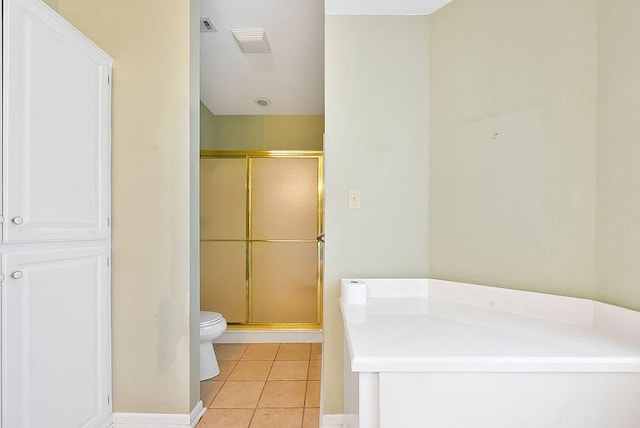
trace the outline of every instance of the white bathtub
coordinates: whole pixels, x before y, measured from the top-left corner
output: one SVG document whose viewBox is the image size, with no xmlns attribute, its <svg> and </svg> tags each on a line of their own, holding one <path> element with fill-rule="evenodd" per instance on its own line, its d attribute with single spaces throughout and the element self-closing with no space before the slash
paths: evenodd
<svg viewBox="0 0 640 428">
<path fill-rule="evenodd" d="M 588 300 L 428 279 L 363 279 L 365 295 L 348 292 L 353 280 L 343 280 L 343 296 L 341 304 L 345 327 L 345 408 L 347 427 L 376 428 L 436 427 L 441 428 L 537 428 L 560 427 L 593 428 L 640 428 L 640 313 Z"/>
</svg>

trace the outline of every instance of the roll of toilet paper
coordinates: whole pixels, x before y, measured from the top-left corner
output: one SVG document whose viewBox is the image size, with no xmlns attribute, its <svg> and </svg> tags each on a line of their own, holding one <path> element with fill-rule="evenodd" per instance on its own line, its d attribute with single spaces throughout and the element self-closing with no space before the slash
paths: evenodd
<svg viewBox="0 0 640 428">
<path fill-rule="evenodd" d="M 346 279 L 342 279 L 341 284 L 341 297 L 344 303 L 349 304 L 362 304 L 366 303 L 367 299 L 367 284 L 364 280 Z"/>
</svg>

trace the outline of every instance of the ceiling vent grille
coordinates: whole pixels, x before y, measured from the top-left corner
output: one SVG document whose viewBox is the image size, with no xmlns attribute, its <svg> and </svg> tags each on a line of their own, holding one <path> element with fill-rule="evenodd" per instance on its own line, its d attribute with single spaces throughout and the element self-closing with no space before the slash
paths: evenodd
<svg viewBox="0 0 640 428">
<path fill-rule="evenodd" d="M 264 28 L 248 28 L 246 29 L 235 29 L 231 30 L 242 52 L 249 54 L 250 53 L 270 53 L 271 49 Z"/>
<path fill-rule="evenodd" d="M 204 17 L 200 19 L 200 31 L 203 32 L 217 32 L 217 28 L 216 27 L 211 19 L 207 17 Z"/>
</svg>

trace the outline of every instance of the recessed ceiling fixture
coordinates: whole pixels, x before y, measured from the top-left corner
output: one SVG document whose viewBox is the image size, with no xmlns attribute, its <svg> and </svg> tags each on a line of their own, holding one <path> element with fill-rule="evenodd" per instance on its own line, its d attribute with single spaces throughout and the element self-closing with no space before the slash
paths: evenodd
<svg viewBox="0 0 640 428">
<path fill-rule="evenodd" d="M 247 28 L 245 29 L 233 29 L 231 30 L 237 42 L 243 53 L 251 54 L 256 53 L 270 53 L 271 49 L 264 28 Z"/>
<path fill-rule="evenodd" d="M 259 106 L 263 107 L 267 107 L 271 105 L 271 101 L 268 99 L 263 97 L 255 99 L 255 103 Z"/>
<path fill-rule="evenodd" d="M 217 32 L 217 29 L 215 25 L 212 20 L 208 17 L 204 17 L 200 19 L 200 31 L 203 32 Z"/>
</svg>

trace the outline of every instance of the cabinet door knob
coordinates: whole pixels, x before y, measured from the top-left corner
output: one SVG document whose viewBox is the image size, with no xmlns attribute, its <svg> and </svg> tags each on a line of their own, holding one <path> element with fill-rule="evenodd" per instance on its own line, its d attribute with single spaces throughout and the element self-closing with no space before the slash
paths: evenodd
<svg viewBox="0 0 640 428">
<path fill-rule="evenodd" d="M 17 279 L 21 279 L 23 276 L 23 272 L 21 271 L 16 271 L 11 274 L 11 276 L 12 278 Z"/>
<path fill-rule="evenodd" d="M 12 218 L 12 222 L 17 225 L 21 225 L 23 222 L 23 218 L 19 216 Z"/>
<path fill-rule="evenodd" d="M 5 278 L 6 277 L 2 274 L 0 274 L 0 282 L 3 282 Z"/>
</svg>

